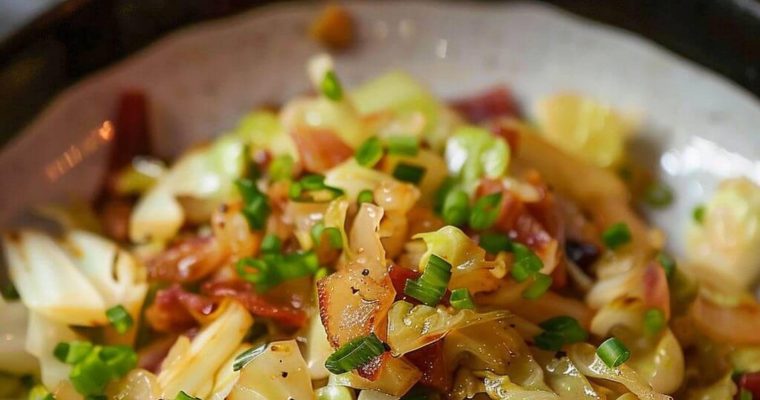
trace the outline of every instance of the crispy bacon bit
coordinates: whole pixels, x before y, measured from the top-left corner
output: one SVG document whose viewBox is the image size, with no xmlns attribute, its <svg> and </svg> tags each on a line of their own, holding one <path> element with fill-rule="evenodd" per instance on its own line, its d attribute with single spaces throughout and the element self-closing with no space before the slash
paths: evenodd
<svg viewBox="0 0 760 400">
<path fill-rule="evenodd" d="M 306 324 L 307 317 L 305 312 L 290 306 L 273 304 L 263 296 L 256 293 L 253 288 L 249 283 L 242 281 L 236 280 L 233 281 L 206 282 L 202 287 L 201 292 L 206 295 L 215 300 L 220 300 L 224 298 L 232 298 L 239 302 L 253 315 L 272 319 L 284 325 L 291 327 L 300 328 Z"/>
<path fill-rule="evenodd" d="M 407 354 L 404 356 L 416 367 L 422 372 L 422 376 L 419 383 L 443 393 L 449 393 L 452 383 L 452 378 L 443 359 L 443 340 L 439 340 L 431 344 Z"/>
<path fill-rule="evenodd" d="M 316 129 L 304 127 L 299 127 L 291 132 L 293 138 L 299 151 L 304 169 L 311 172 L 324 172 L 339 164 L 353 155 L 353 149 L 347 145 L 332 131 L 323 129 Z"/>
<path fill-rule="evenodd" d="M 210 274 L 219 268 L 228 258 L 228 253 L 213 236 L 197 236 L 181 240 L 147 262 L 149 278 L 153 280 L 172 282 L 194 282 Z"/>
<path fill-rule="evenodd" d="M 476 123 L 483 122 L 498 117 L 508 117 L 519 116 L 518 106 L 510 91 L 504 86 L 499 86 L 474 96 L 453 101 L 450 105 L 464 116 L 469 122 Z"/>
<path fill-rule="evenodd" d="M 192 315 L 209 315 L 215 310 L 215 304 L 211 301 L 203 297 L 186 291 L 177 283 L 165 289 L 159 290 L 156 294 L 154 302 L 146 309 L 145 314 L 147 321 L 153 329 L 159 332 L 172 332 L 179 333 L 187 330 L 197 325 L 197 319 Z"/>
</svg>

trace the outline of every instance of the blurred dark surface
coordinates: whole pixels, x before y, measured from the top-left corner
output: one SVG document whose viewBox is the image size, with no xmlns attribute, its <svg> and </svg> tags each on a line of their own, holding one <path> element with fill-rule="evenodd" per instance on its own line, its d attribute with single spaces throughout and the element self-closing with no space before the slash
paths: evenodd
<svg viewBox="0 0 760 400">
<path fill-rule="evenodd" d="M 0 145 L 5 143 L 37 114 L 53 96 L 66 87 L 93 72 L 120 60 L 170 31 L 196 22 L 223 17 L 273 1 L 251 0 L 67 0 L 42 15 L 0 43 Z M 590 19 L 632 31 L 729 78 L 760 98 L 760 1 L 750 0 L 544 0 L 549 3 Z"/>
</svg>

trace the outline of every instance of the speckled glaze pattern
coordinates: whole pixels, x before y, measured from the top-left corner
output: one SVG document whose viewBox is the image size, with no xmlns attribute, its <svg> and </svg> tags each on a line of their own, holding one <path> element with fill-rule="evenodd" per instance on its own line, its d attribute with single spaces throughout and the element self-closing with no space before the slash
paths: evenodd
<svg viewBox="0 0 760 400">
<path fill-rule="evenodd" d="M 406 70 L 428 84 L 441 97 L 464 95 L 502 82 L 512 87 L 530 115 L 530 106 L 537 98 L 559 91 L 574 91 L 591 96 L 639 117 L 643 126 L 632 144 L 633 153 L 661 172 L 665 180 L 677 190 L 676 204 L 654 215 L 659 225 L 671 236 L 670 246 L 680 250 L 679 237 L 692 208 L 723 177 L 746 175 L 760 182 L 760 103 L 727 81 L 630 34 L 583 20 L 539 3 L 479 4 L 405 1 L 400 2 L 355 2 L 348 5 L 359 21 L 359 46 L 337 57 L 338 73 L 348 86 L 395 67 Z M 309 88 L 304 69 L 306 59 L 322 50 L 304 37 L 307 26 L 318 10 L 318 3 L 288 3 L 265 7 L 229 19 L 212 22 L 174 33 L 129 59 L 76 85 L 57 98 L 27 130 L 0 154 L 0 181 L 5 192 L 0 197 L 0 225 L 10 226 L 32 205 L 92 196 L 102 173 L 110 140 L 96 129 L 111 116 L 118 93 L 127 88 L 142 88 L 149 94 L 155 146 L 162 155 L 173 156 L 194 142 L 212 137 L 231 128 L 242 114 L 259 104 L 282 101 Z M 51 180 L 50 169 L 64 164 L 66 173 Z"/>
</svg>

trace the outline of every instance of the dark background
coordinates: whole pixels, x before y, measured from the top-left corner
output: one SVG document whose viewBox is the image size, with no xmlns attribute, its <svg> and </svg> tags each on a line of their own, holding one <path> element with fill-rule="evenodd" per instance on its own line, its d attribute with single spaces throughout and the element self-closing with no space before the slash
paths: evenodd
<svg viewBox="0 0 760 400">
<path fill-rule="evenodd" d="M 4 144 L 37 114 L 52 97 L 64 88 L 92 72 L 118 61 L 155 40 L 167 32 L 195 22 L 223 17 L 272 1 L 252 0 L 65 0 L 0 42 L 0 145 Z M 671 51 L 691 59 L 729 78 L 760 98 L 760 0 L 543 0 L 561 8 L 597 21 L 635 32 L 658 43 Z"/>
</svg>

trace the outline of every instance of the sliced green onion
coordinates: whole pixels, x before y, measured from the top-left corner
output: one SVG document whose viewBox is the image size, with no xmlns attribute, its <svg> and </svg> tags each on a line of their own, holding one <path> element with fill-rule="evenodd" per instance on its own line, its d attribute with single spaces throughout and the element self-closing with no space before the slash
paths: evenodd
<svg viewBox="0 0 760 400">
<path fill-rule="evenodd" d="M 549 351 L 558 351 L 563 347 L 564 343 L 563 337 L 559 334 L 555 332 L 545 331 L 534 337 L 534 342 L 538 348 Z"/>
<path fill-rule="evenodd" d="M 268 217 L 271 210 L 269 206 L 267 196 L 258 189 L 253 181 L 246 179 L 239 179 L 234 182 L 243 198 L 244 206 L 242 211 L 248 222 L 251 228 L 259 230 L 264 228 Z"/>
<path fill-rule="evenodd" d="M 326 178 L 322 175 L 316 174 L 305 175 L 299 182 L 304 190 L 319 190 L 325 188 L 324 179 Z"/>
<path fill-rule="evenodd" d="M 314 280 L 317 281 L 318 281 L 324 278 L 329 275 L 329 271 L 327 268 L 321 267 L 323 268 L 319 268 L 314 275 Z"/>
<path fill-rule="evenodd" d="M 72 365 L 69 378 L 75 389 L 87 398 L 96 398 L 94 396 L 100 396 L 108 383 L 113 380 L 118 379 L 124 376 L 137 365 L 137 355 L 131 347 L 125 345 L 103 346 L 96 346 L 91 343 L 82 341 L 73 341 L 67 343 L 63 342 L 56 345 L 53 351 L 54 356 L 62 362 Z"/>
<path fill-rule="evenodd" d="M 385 352 L 385 348 L 383 344 L 373 332 L 372 334 L 354 339 L 342 346 L 327 358 L 325 365 L 326 369 L 334 374 L 341 374 L 356 369 L 369 362 L 374 358 L 379 356 Z"/>
<path fill-rule="evenodd" d="M 102 394 L 106 386 L 112 379 L 113 375 L 111 370 L 99 356 L 99 348 L 89 353 L 86 358 L 73 366 L 69 374 L 69 378 L 75 389 L 84 396 Z"/>
<path fill-rule="evenodd" d="M 469 197 L 465 191 L 457 189 L 448 192 L 444 201 L 442 209 L 442 214 L 444 221 L 447 225 L 464 225 L 468 220 L 470 212 Z"/>
<path fill-rule="evenodd" d="M 693 209 L 692 216 L 695 222 L 700 225 L 704 223 L 704 220 L 706 211 L 706 207 L 704 205 L 700 205 L 698 206 L 697 206 Z"/>
<path fill-rule="evenodd" d="M 15 286 L 11 283 L 7 283 L 0 288 L 0 291 L 3 299 L 10 301 L 17 300 L 20 298 L 18 291 L 17 291 Z"/>
<path fill-rule="evenodd" d="M 290 179 L 292 176 L 295 165 L 295 161 L 292 156 L 288 154 L 284 154 L 277 157 L 271 162 L 268 168 L 268 172 L 269 176 L 272 181 L 278 181 Z"/>
<path fill-rule="evenodd" d="M 321 83 L 321 89 L 323 94 L 329 99 L 335 101 L 340 101 L 343 96 L 343 92 L 342 87 L 334 71 L 330 70 L 325 75 Z"/>
<path fill-rule="evenodd" d="M 333 249 L 339 249 L 343 248 L 343 240 L 342 235 L 339 229 L 335 227 L 328 227 L 323 230 L 322 236 L 327 238 L 328 242 Z"/>
<path fill-rule="evenodd" d="M 288 196 L 290 199 L 295 200 L 299 199 L 303 191 L 303 189 L 300 183 L 298 182 L 293 182 L 289 185 Z"/>
<path fill-rule="evenodd" d="M 412 156 L 416 156 L 419 151 L 419 145 L 418 140 L 415 136 L 399 135 L 388 137 L 386 140 L 389 154 Z"/>
<path fill-rule="evenodd" d="M 33 386 L 29 392 L 26 400 L 55 400 L 54 396 L 41 384 L 36 384 L 38 385 Z"/>
<path fill-rule="evenodd" d="M 372 190 L 367 189 L 360 191 L 357 197 L 357 202 L 358 204 L 367 203 L 373 203 L 374 201 L 374 195 Z"/>
<path fill-rule="evenodd" d="M 412 297 L 429 306 L 434 306 L 438 303 L 445 293 L 451 276 L 451 264 L 437 255 L 431 254 L 422 275 L 417 280 L 407 279 L 405 286 L 404 293 L 409 296 Z"/>
<path fill-rule="evenodd" d="M 360 165 L 370 168 L 376 165 L 383 157 L 383 146 L 381 140 L 376 137 L 371 137 L 361 144 L 359 148 L 356 151 L 354 157 Z"/>
<path fill-rule="evenodd" d="M 175 400 L 201 400 L 200 398 L 192 396 L 188 394 L 183 391 L 180 391 L 176 396 L 174 399 Z"/>
<path fill-rule="evenodd" d="M 612 225 L 608 228 L 602 233 L 602 239 L 605 244 L 609 249 L 614 250 L 625 244 L 629 243 L 632 237 L 629 228 L 624 222 L 619 222 Z"/>
<path fill-rule="evenodd" d="M 644 192 L 644 201 L 650 206 L 654 208 L 660 208 L 665 207 L 671 204 L 674 198 L 672 190 L 664 182 L 658 181 L 649 185 Z"/>
<path fill-rule="evenodd" d="M 543 267 L 543 261 L 527 247 L 518 243 L 512 243 L 511 247 L 515 258 L 511 271 L 512 277 L 518 282 L 523 282 L 540 271 Z"/>
<path fill-rule="evenodd" d="M 452 307 L 459 309 L 474 309 L 474 302 L 470 293 L 467 288 L 457 288 L 459 289 L 454 289 L 451 293 L 449 301 Z"/>
<path fill-rule="evenodd" d="M 503 193 L 499 192 L 480 197 L 475 203 L 470 213 L 469 222 L 470 227 L 476 230 L 484 230 L 490 228 L 496 221 L 500 212 L 500 206 Z"/>
<path fill-rule="evenodd" d="M 436 213 L 441 214 L 443 209 L 443 205 L 448 194 L 452 190 L 456 187 L 457 181 L 453 177 L 447 176 L 443 181 L 436 191 L 435 195 L 433 208 Z"/>
<path fill-rule="evenodd" d="M 550 287 L 552 284 L 552 278 L 548 275 L 540 273 L 536 273 L 534 276 L 534 280 L 522 293 L 522 297 L 526 299 L 533 300 L 540 298 Z"/>
<path fill-rule="evenodd" d="M 614 337 L 611 337 L 602 343 L 597 349 L 596 354 L 609 368 L 616 368 L 626 362 L 630 357 L 631 353 L 621 341 Z"/>
<path fill-rule="evenodd" d="M 646 311 L 644 315 L 644 329 L 646 334 L 650 335 L 654 335 L 658 333 L 663 329 L 667 322 L 666 321 L 664 313 L 659 309 L 653 308 Z"/>
<path fill-rule="evenodd" d="M 559 316 L 543 321 L 538 325 L 547 332 L 551 332 L 559 335 L 562 339 L 563 344 L 569 344 L 586 341 L 588 338 L 588 334 L 574 317 L 567 316 Z"/>
<path fill-rule="evenodd" d="M 53 351 L 54 356 L 61 362 L 72 365 L 79 362 L 85 358 L 94 348 L 92 343 L 84 341 L 73 341 L 69 342 L 61 342 L 56 345 Z"/>
<path fill-rule="evenodd" d="M 106 313 L 107 318 L 110 323 L 119 334 L 124 334 L 130 329 L 134 322 L 132 317 L 126 309 L 121 305 L 117 305 L 107 310 Z"/>
<path fill-rule="evenodd" d="M 512 242 L 507 235 L 503 234 L 495 233 L 484 233 L 479 236 L 479 245 L 489 253 L 493 254 L 497 254 L 503 251 L 512 251 Z"/>
<path fill-rule="evenodd" d="M 741 388 L 739 394 L 739 400 L 753 400 L 753 396 L 752 392 L 744 388 Z"/>
<path fill-rule="evenodd" d="M 112 346 L 102 346 L 100 350 L 99 357 L 102 361 L 104 361 L 115 377 L 120 377 L 125 375 L 137 365 L 137 355 L 131 347 L 124 345 L 114 345 Z"/>
<path fill-rule="evenodd" d="M 668 279 L 672 276 L 677 266 L 676 261 L 672 257 L 665 253 L 662 252 L 657 255 L 657 260 L 661 266 L 665 271 L 665 273 Z"/>
<path fill-rule="evenodd" d="M 421 181 L 425 174 L 425 168 L 420 166 L 406 163 L 400 161 L 396 166 L 393 172 L 393 177 L 401 181 L 408 182 L 413 184 L 417 184 Z"/>
<path fill-rule="evenodd" d="M 438 304 L 444 293 L 439 290 L 412 279 L 407 279 L 405 283 L 404 294 L 413 298 L 428 306 L 432 307 Z"/>
<path fill-rule="evenodd" d="M 263 344 L 263 345 L 256 347 L 251 348 L 243 352 L 236 357 L 233 362 L 233 371 L 238 371 L 240 370 L 251 361 L 263 353 L 267 348 L 267 344 Z"/>
<path fill-rule="evenodd" d="M 267 234 L 262 240 L 260 247 L 262 253 L 280 253 L 282 244 L 280 238 L 274 234 Z"/>
<path fill-rule="evenodd" d="M 324 228 L 324 223 L 320 221 L 320 222 L 315 223 L 312 227 L 310 231 L 311 236 L 314 243 L 314 246 L 318 246 L 321 241 L 323 230 L 324 232 L 325 226 Z"/>
</svg>

